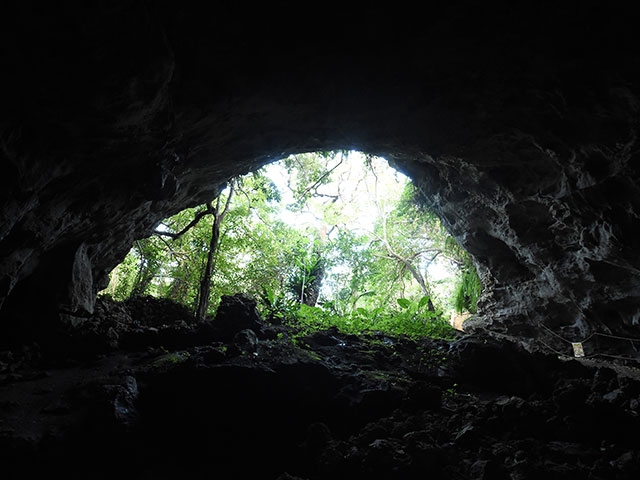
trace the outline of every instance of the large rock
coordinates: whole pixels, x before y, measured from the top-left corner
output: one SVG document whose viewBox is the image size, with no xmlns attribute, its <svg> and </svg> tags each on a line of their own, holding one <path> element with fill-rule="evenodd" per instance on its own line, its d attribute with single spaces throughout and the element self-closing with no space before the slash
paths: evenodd
<svg viewBox="0 0 640 480">
<path fill-rule="evenodd" d="M 540 337 L 557 349 L 597 332 L 640 337 L 640 260 L 636 238 L 640 225 L 640 177 L 637 140 L 640 74 L 634 17 L 624 7 L 588 2 L 550 7 L 498 1 L 494 6 L 462 1 L 438 2 L 419 14 L 374 6 L 353 13 L 320 9 L 297 19 L 291 9 L 220 7 L 213 14 L 176 1 L 143 4 L 119 1 L 101 5 L 64 3 L 37 9 L 22 2 L 4 14 L 11 20 L 1 39 L 4 50 L 0 127 L 0 328 L 7 333 L 41 331 L 62 313 L 73 324 L 90 314 L 97 290 L 103 287 L 109 271 L 122 260 L 135 239 L 146 236 L 161 219 L 214 197 L 229 178 L 296 152 L 345 148 L 381 155 L 413 178 L 446 226 L 475 259 L 485 287 L 476 324 L 485 329 L 522 338 Z"/>
</svg>

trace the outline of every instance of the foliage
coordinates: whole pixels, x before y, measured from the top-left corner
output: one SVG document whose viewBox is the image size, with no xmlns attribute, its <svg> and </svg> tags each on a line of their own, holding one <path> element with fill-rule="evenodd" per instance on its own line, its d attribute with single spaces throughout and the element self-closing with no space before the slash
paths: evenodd
<svg viewBox="0 0 640 480">
<path fill-rule="evenodd" d="M 480 296 L 482 288 L 481 282 L 476 270 L 469 259 L 462 270 L 460 276 L 455 292 L 454 299 L 454 308 L 459 313 L 466 311 L 472 313 L 476 313 L 477 307 L 477 302 Z"/>
<path fill-rule="evenodd" d="M 394 335 L 404 335 L 414 338 L 422 338 L 427 337 L 449 339 L 454 338 L 455 331 L 449 323 L 440 312 L 434 313 L 426 310 L 427 298 L 424 297 L 417 302 L 403 298 L 397 299 L 400 309 L 383 309 L 378 307 L 371 310 L 360 307 L 354 310 L 348 315 L 339 315 L 322 308 L 300 305 L 294 318 L 289 320 L 295 325 L 302 327 L 305 334 L 310 332 L 324 330 L 331 327 L 336 327 L 344 334 L 355 334 L 379 332 Z"/>
<path fill-rule="evenodd" d="M 445 230 L 434 213 L 416 200 L 421 194 L 407 179 L 389 168 L 382 159 L 339 151 L 314 154 L 292 155 L 276 165 L 233 179 L 233 196 L 228 188 L 209 204 L 185 210 L 161 222 L 154 236 L 138 240 L 124 261 L 112 274 L 112 281 L 106 292 L 116 299 L 124 299 L 133 294 L 149 294 L 174 300 L 195 311 L 198 304 L 198 287 L 207 263 L 212 263 L 209 314 L 215 313 L 220 297 L 241 291 L 256 298 L 262 315 L 274 322 L 294 321 L 311 328 L 335 325 L 347 332 L 375 331 L 444 337 L 450 333 L 444 310 L 455 302 L 442 281 L 430 278 L 430 267 L 439 262 L 458 273 L 466 309 L 474 307 L 477 295 L 468 265 L 468 256 Z M 210 260 L 213 214 L 211 205 L 228 205 L 228 209 L 220 225 L 218 242 Z M 346 166 L 359 161 L 364 166 L 359 171 Z"/>
<path fill-rule="evenodd" d="M 258 296 L 258 308 L 263 318 L 270 322 L 279 324 L 284 320 L 288 318 L 294 318 L 296 314 L 299 304 L 290 298 L 281 291 L 263 285 Z"/>
<path fill-rule="evenodd" d="M 294 246 L 294 255 L 292 269 L 287 280 L 286 286 L 289 292 L 298 303 L 303 303 L 315 307 L 319 294 L 320 287 L 325 273 L 326 264 L 322 250 L 322 244 L 318 239 L 310 238 Z"/>
</svg>

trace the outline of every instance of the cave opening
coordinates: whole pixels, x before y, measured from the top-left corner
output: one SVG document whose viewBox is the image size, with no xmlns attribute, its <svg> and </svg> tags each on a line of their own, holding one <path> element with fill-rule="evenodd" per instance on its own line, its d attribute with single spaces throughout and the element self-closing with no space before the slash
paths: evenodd
<svg viewBox="0 0 640 480">
<path fill-rule="evenodd" d="M 423 195 L 410 178 L 391 166 L 385 158 L 353 150 L 294 154 L 249 173 L 231 178 L 216 198 L 200 206 L 185 210 L 160 222 L 149 237 L 137 240 L 124 261 L 111 272 L 109 285 L 99 294 L 121 301 L 134 297 L 152 296 L 174 301 L 193 311 L 198 321 L 213 317 L 222 297 L 241 293 L 256 299 L 260 313 L 271 320 L 296 319 L 316 328 L 331 323 L 349 334 L 377 330 L 406 334 L 447 336 L 449 325 L 462 331 L 462 321 L 476 312 L 481 283 L 471 257 L 446 230 L 434 211 L 427 206 Z"/>
<path fill-rule="evenodd" d="M 632 3 L 556 2 L 551 7 L 531 2 L 431 2 L 418 12 L 383 4 L 351 11 L 347 8 L 278 11 L 269 3 L 262 11 L 218 3 L 215 11 L 168 0 L 163 2 L 35 5 L 23 2 L 8 11 L 2 44 L 4 48 L 0 157 L 0 475 L 25 479 L 62 472 L 71 478 L 159 478 L 229 476 L 282 480 L 456 478 L 547 478 L 635 479 L 639 470 L 640 387 L 638 374 L 640 183 L 638 125 L 640 90 L 637 18 Z M 382 155 L 411 177 L 451 233 L 473 257 L 483 282 L 482 313 L 452 340 L 345 334 L 330 326 L 318 332 L 287 331 L 286 325 L 263 321 L 250 298 L 232 295 L 222 299 L 212 322 L 193 323 L 193 311 L 159 299 L 124 304 L 97 297 L 109 272 L 137 240 L 149 235 L 166 217 L 215 197 L 233 175 L 251 172 L 290 153 L 353 146 Z M 43 347 L 56 349 L 45 362 Z"/>
</svg>

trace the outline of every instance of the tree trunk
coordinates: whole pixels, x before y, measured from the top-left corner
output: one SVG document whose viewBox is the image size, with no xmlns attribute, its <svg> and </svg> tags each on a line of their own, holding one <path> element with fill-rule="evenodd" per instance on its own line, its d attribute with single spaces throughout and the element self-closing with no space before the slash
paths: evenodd
<svg viewBox="0 0 640 480">
<path fill-rule="evenodd" d="M 154 274 L 150 265 L 151 261 L 147 256 L 139 241 L 135 243 L 135 244 L 140 256 L 140 262 L 137 274 L 130 295 L 130 297 L 140 296 L 144 294 L 153 280 Z"/>
<path fill-rule="evenodd" d="M 325 273 L 324 261 L 320 258 L 310 273 L 310 281 L 303 288 L 302 303 L 309 306 L 316 306 L 319 296 L 322 283 Z"/>
<path fill-rule="evenodd" d="M 418 270 L 410 261 L 405 259 L 394 253 L 395 258 L 403 264 L 409 271 L 419 285 L 424 295 L 428 297 L 427 307 L 430 312 L 435 312 L 435 307 L 432 302 L 431 295 L 426 281 L 422 274 Z"/>
<path fill-rule="evenodd" d="M 392 249 L 387 237 L 386 228 L 386 219 L 383 218 L 383 233 L 384 237 L 380 238 L 387 252 L 388 257 L 392 258 L 398 262 L 409 271 L 420 287 L 424 295 L 428 297 L 427 307 L 430 312 L 435 312 L 435 307 L 433 304 L 428 284 L 425 278 L 411 261 L 411 260 L 403 257 Z"/>
<path fill-rule="evenodd" d="M 142 274 L 137 277 L 133 288 L 130 294 L 130 297 L 134 297 L 144 295 L 152 281 L 154 275 L 149 275 L 147 271 L 146 274 Z"/>
<path fill-rule="evenodd" d="M 212 224 L 212 233 L 209 246 L 205 268 L 200 283 L 198 298 L 198 305 L 196 313 L 196 317 L 197 321 L 204 321 L 205 319 L 209 304 L 211 287 L 211 280 L 213 269 L 213 262 L 219 239 L 219 228 L 218 215 L 214 215 L 214 220 Z"/>
<path fill-rule="evenodd" d="M 200 322 L 205 320 L 210 301 L 211 285 L 211 281 L 214 264 L 214 258 L 219 245 L 220 229 L 222 223 L 228 211 L 233 193 L 233 183 L 231 183 L 229 193 L 223 211 L 220 213 L 220 196 L 218 196 L 215 209 L 210 203 L 208 207 L 213 215 L 212 230 L 207 259 L 205 267 L 200 284 L 198 295 L 198 305 L 196 311 L 196 320 Z"/>
<path fill-rule="evenodd" d="M 390 244 L 387 232 L 387 215 L 381 206 L 378 194 L 378 177 L 374 169 L 371 167 L 371 171 L 375 179 L 375 199 L 382 221 L 382 237 L 377 236 L 382 242 L 386 250 L 389 257 L 395 260 L 408 270 L 419 285 L 424 295 L 428 297 L 427 307 L 430 312 L 435 312 L 435 307 L 433 304 L 428 284 L 425 277 L 420 272 L 412 262 L 411 259 L 405 258 L 394 251 Z"/>
</svg>

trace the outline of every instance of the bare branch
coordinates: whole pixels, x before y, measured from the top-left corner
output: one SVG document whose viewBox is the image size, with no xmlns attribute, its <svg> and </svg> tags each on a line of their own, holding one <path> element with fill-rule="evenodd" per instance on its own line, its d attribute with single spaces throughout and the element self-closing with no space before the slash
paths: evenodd
<svg viewBox="0 0 640 480">
<path fill-rule="evenodd" d="M 308 187 L 304 190 L 303 195 L 307 195 L 306 194 L 313 189 L 317 189 L 322 180 L 328 176 L 343 163 L 344 159 L 343 155 L 340 160 L 337 164 L 327 171 L 316 180 L 312 185 Z M 317 193 L 317 191 L 316 190 L 316 195 L 321 195 Z"/>
<path fill-rule="evenodd" d="M 197 213 L 192 221 L 188 224 L 180 231 L 176 233 L 156 230 L 154 231 L 154 235 L 161 236 L 171 237 L 174 241 L 183 235 L 192 228 L 196 226 L 201 219 L 205 216 L 213 213 L 211 209 L 211 205 L 210 203 L 206 205 L 206 209 L 202 210 Z"/>
</svg>

